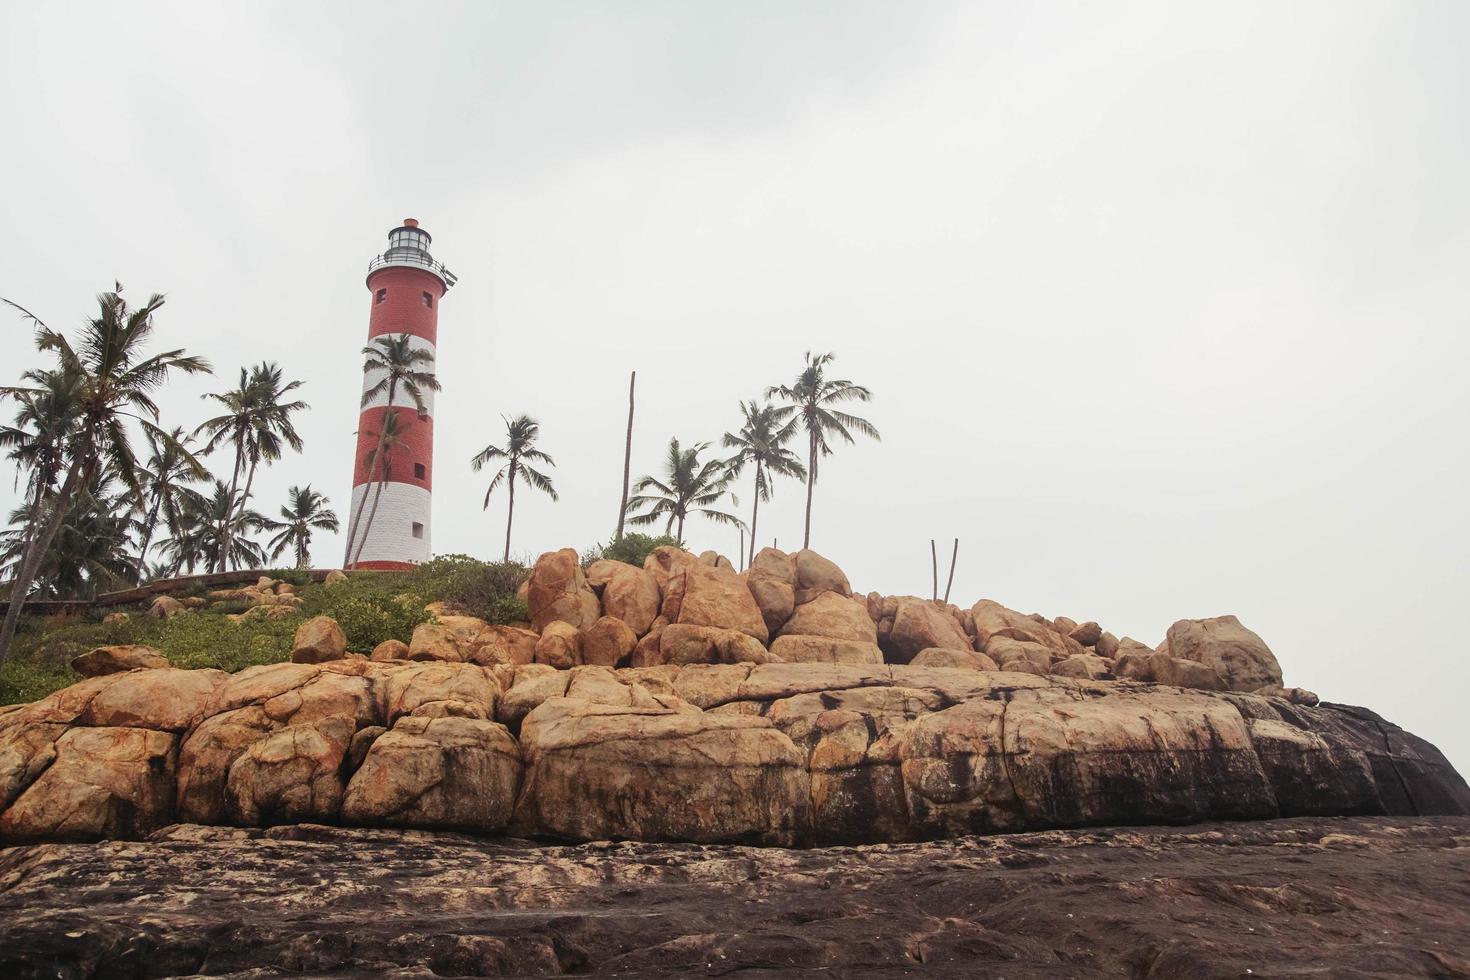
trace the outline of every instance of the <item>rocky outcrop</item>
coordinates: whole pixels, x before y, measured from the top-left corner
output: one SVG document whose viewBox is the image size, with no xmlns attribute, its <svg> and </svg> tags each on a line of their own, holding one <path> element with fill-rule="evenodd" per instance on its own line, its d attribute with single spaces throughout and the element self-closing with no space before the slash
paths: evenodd
<svg viewBox="0 0 1470 980">
<path fill-rule="evenodd" d="M 336 620 L 326 616 L 317 616 L 304 622 L 295 632 L 291 657 L 297 663 L 319 663 L 342 658 L 346 651 L 346 640 L 343 632 Z"/>
<path fill-rule="evenodd" d="M 115 645 L 97 647 L 72 659 L 70 667 L 83 677 L 93 677 L 139 669 L 167 668 L 170 664 L 162 651 L 152 647 L 141 645 Z"/>
<path fill-rule="evenodd" d="M 761 644 L 765 644 L 769 636 L 763 615 L 745 582 L 730 567 L 694 562 L 678 564 L 670 573 L 663 594 L 661 614 L 670 624 L 702 626 L 736 630 L 746 634 Z"/>
<path fill-rule="evenodd" d="M 142 836 L 172 821 L 252 826 L 304 822 L 377 824 L 568 837 L 799 844 L 918 840 L 966 834 L 1124 823 L 1169 823 L 1333 814 L 1470 813 L 1470 788 L 1432 746 L 1362 709 L 1308 704 L 1285 688 L 1254 695 L 1097 678 L 1093 653 L 1058 662 L 1049 673 L 991 669 L 985 654 L 929 648 L 911 664 L 750 662 L 771 657 L 753 637 L 735 630 L 675 623 L 660 629 L 657 662 L 626 668 L 357 659 L 251 667 L 236 674 L 163 668 L 97 676 L 0 716 L 0 841 Z M 1013 668 L 1051 654 L 1046 645 L 995 634 Z M 541 637 L 581 634 L 557 620 Z"/>
<path fill-rule="evenodd" d="M 747 578 L 747 585 L 761 612 L 770 636 L 776 636 L 795 610 L 796 563 L 789 555 L 774 548 L 764 548 L 753 558 Z"/>
<path fill-rule="evenodd" d="M 531 614 L 533 628 L 540 633 L 552 621 L 562 621 L 577 629 L 589 628 L 601 613 L 598 597 L 588 584 L 576 551 L 569 547 L 558 551 L 545 553 L 539 557 L 528 580 L 526 601 Z"/>
<path fill-rule="evenodd" d="M 1180 620 L 1170 627 L 1159 652 L 1183 660 L 1196 662 L 1216 671 L 1227 689 L 1248 692 L 1264 686 L 1280 686 L 1282 682 L 1281 668 L 1272 652 L 1257 634 L 1243 626 L 1235 616 L 1223 616 L 1210 619 Z"/>
<path fill-rule="evenodd" d="M 659 614 L 661 602 L 660 588 L 654 576 L 646 570 L 619 561 L 599 560 L 587 568 L 587 580 L 592 589 L 600 595 L 603 614 L 621 620 L 635 635 L 635 639 L 646 634 Z"/>
</svg>

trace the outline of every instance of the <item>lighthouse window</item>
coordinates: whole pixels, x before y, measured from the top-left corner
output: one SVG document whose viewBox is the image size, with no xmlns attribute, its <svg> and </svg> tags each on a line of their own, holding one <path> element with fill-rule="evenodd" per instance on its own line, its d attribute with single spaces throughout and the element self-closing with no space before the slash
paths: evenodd
<svg viewBox="0 0 1470 980">
<path fill-rule="evenodd" d="M 416 479 L 422 480 L 426 479 L 426 468 L 424 464 L 420 463 L 414 463 L 414 474 Z"/>
<path fill-rule="evenodd" d="M 415 538 L 422 539 L 424 534 L 424 525 L 419 522 L 413 522 L 412 527 L 412 536 Z"/>
<path fill-rule="evenodd" d="M 433 304 L 433 296 L 428 292 L 423 292 L 422 296 L 424 304 L 427 308 L 432 308 Z"/>
<path fill-rule="evenodd" d="M 386 288 L 383 288 L 376 291 L 375 298 L 375 304 L 381 304 L 386 300 L 387 292 Z"/>
</svg>

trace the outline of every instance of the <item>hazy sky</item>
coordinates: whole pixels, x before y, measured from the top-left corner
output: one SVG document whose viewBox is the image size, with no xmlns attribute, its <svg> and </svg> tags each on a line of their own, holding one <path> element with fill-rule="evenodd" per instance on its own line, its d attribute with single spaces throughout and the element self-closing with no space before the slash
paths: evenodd
<svg viewBox="0 0 1470 980">
<path fill-rule="evenodd" d="M 1462 3 L 924 4 L 919 3 L 9 4 L 0 15 L 0 293 L 69 329 L 117 277 L 134 300 L 166 291 L 158 339 L 210 357 L 220 376 L 179 381 L 162 399 L 167 423 L 192 426 L 205 415 L 198 395 L 264 358 L 305 382 L 307 447 L 258 478 L 259 504 L 274 513 L 290 484 L 312 482 L 345 513 L 369 302 L 364 267 L 403 216 L 419 217 L 460 282 L 441 307 L 434 550 L 499 556 L 505 500 L 483 513 L 470 455 L 503 435 L 502 412 L 540 418 L 562 501 L 519 494 L 513 551 L 522 555 L 609 538 L 619 495 L 627 371 L 640 372 L 634 475 L 657 467 L 669 437 L 713 441 L 738 423 L 736 403 L 796 374 L 806 348 L 836 351 L 838 374 L 871 386 L 883 442 L 845 448 L 822 466 L 813 539 L 865 591 L 927 593 L 930 538 L 962 539 L 953 597 L 1087 619 L 1153 645 L 1174 619 L 1235 613 L 1275 649 L 1290 683 L 1373 708 L 1435 742 L 1470 771 L 1469 670 L 1462 631 L 1468 591 L 1470 229 L 1470 6 Z M 761 517 L 762 540 L 799 544 L 802 490 L 788 481 Z M 37 360 L 25 322 L 0 319 L 0 375 L 6 383 Z M 736 532 L 693 521 L 690 546 L 736 552 Z M 341 542 L 319 539 L 316 563 L 339 562 Z"/>
</svg>

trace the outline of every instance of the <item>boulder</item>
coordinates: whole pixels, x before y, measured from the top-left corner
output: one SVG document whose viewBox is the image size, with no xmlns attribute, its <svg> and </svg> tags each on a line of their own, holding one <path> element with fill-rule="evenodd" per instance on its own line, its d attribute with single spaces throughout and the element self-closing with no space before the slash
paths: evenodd
<svg viewBox="0 0 1470 980">
<path fill-rule="evenodd" d="M 558 669 L 569 669 L 581 663 L 582 632 L 567 622 L 560 620 L 554 620 L 545 625 L 534 651 L 534 662 L 554 667 Z"/>
<path fill-rule="evenodd" d="M 1276 698 L 1285 700 L 1293 704 L 1308 706 L 1317 706 L 1320 702 L 1318 695 L 1311 691 L 1300 687 L 1285 688 L 1278 685 L 1262 687 L 1251 693 L 1258 697 Z"/>
<path fill-rule="evenodd" d="M 660 588 L 654 576 L 645 570 L 623 562 L 604 560 L 594 563 L 588 570 L 588 579 L 594 590 L 600 592 L 603 614 L 621 619 L 638 637 L 646 634 L 659 614 L 661 602 Z"/>
<path fill-rule="evenodd" d="M 663 545 L 653 549 L 645 559 L 644 568 L 653 577 L 661 595 L 667 593 L 668 580 L 678 569 L 690 564 L 698 564 L 698 557 L 679 547 Z"/>
<path fill-rule="evenodd" d="M 316 616 L 303 623 L 295 632 L 291 657 L 293 663 L 312 664 L 341 659 L 346 654 L 346 641 L 342 629 L 333 618 L 326 616 Z"/>
<path fill-rule="evenodd" d="M 148 615 L 154 618 L 163 619 L 170 619 L 177 615 L 186 611 L 184 604 L 171 596 L 164 595 L 156 597 L 149 606 Z"/>
<path fill-rule="evenodd" d="M 126 623 L 130 621 L 130 615 L 125 612 L 114 612 L 104 615 L 102 621 L 104 625 L 116 625 Z"/>
<path fill-rule="evenodd" d="M 1094 652 L 1098 655 L 1111 659 L 1118 655 L 1120 641 L 1116 636 L 1108 632 L 1102 632 L 1094 647 Z"/>
<path fill-rule="evenodd" d="M 768 658 L 766 649 L 751 636 L 738 630 L 682 623 L 668 625 L 660 631 L 657 664 L 706 664 L 765 663 Z M 640 666 L 654 666 L 652 662 Z"/>
<path fill-rule="evenodd" d="M 326 587 L 332 587 L 338 585 L 347 581 L 347 577 L 343 571 L 339 570 L 330 570 L 324 578 L 323 583 Z"/>
<path fill-rule="evenodd" d="M 79 720 L 88 725 L 102 727 L 138 727 L 173 732 L 185 732 L 207 715 L 217 693 L 230 675 L 214 669 L 190 670 L 165 667 L 121 675 L 91 698 Z"/>
<path fill-rule="evenodd" d="M 226 807 L 232 821 L 247 826 L 285 823 L 330 821 L 336 818 L 343 791 L 341 768 L 355 730 L 350 720 L 336 715 L 317 724 L 292 725 L 276 731 L 250 745 L 230 766 L 225 788 Z"/>
<path fill-rule="evenodd" d="M 1050 650 L 1055 659 L 1062 659 L 1085 652 L 1081 644 L 1055 629 L 1051 623 L 1040 617 L 1032 617 L 1009 609 L 991 600 L 981 599 L 971 609 L 976 628 L 977 646 L 999 661 L 990 648 L 991 638 L 998 636 L 1021 641 L 1041 644 Z"/>
<path fill-rule="evenodd" d="M 528 580 L 527 602 L 531 615 L 533 629 L 542 633 L 550 622 L 563 621 L 577 629 L 589 628 L 601 613 L 597 596 L 588 585 L 576 550 L 566 547 L 558 551 L 545 553 L 538 558 Z"/>
<path fill-rule="evenodd" d="M 469 656 L 469 661 L 483 665 L 499 664 L 516 665 L 533 663 L 535 648 L 539 638 L 536 632 L 515 626 L 503 625 L 488 625 L 478 635 L 476 643 Z"/>
<path fill-rule="evenodd" d="M 510 818 L 520 782 L 521 768 L 519 746 L 504 726 L 492 721 L 453 717 L 428 718 L 407 717 L 373 740 L 362 763 L 350 779 L 340 810 L 343 820 L 363 824 L 461 830 L 489 834 L 502 832 Z"/>
<path fill-rule="evenodd" d="M 883 654 L 876 643 L 864 641 L 803 634 L 784 634 L 773 640 L 769 652 L 782 662 L 795 663 L 830 663 L 883 664 Z"/>
<path fill-rule="evenodd" d="M 811 601 L 823 592 L 831 591 L 843 596 L 852 596 L 852 590 L 847 577 L 836 564 L 812 550 L 804 549 L 793 554 L 792 558 L 795 568 L 795 600 L 798 605 Z"/>
<path fill-rule="evenodd" d="M 373 650 L 369 659 L 376 662 L 404 661 L 409 659 L 410 647 L 402 641 L 395 639 L 388 639 L 378 644 Z"/>
<path fill-rule="evenodd" d="M 583 634 L 581 660 L 584 664 L 614 667 L 631 655 L 637 644 L 638 638 L 630 627 L 621 619 L 608 615 L 600 618 Z"/>
<path fill-rule="evenodd" d="M 1138 643 L 1124 638 L 1112 671 L 1117 677 L 1178 687 L 1212 691 L 1225 689 L 1224 682 L 1215 669 L 1193 661 L 1184 660 L 1144 648 L 1140 650 Z"/>
<path fill-rule="evenodd" d="M 949 648 L 926 648 L 918 652 L 909 663 L 914 666 L 958 668 L 989 671 L 999 670 L 1000 666 L 986 654 L 965 650 Z"/>
<path fill-rule="evenodd" d="M 809 793 L 804 760 L 790 739 L 763 718 L 609 705 L 555 697 L 542 703 L 522 722 L 520 742 L 525 762 L 525 781 L 516 810 L 511 832 L 583 840 L 628 839 L 656 841 L 727 842 L 788 845 L 798 842 L 808 821 Z"/>
<path fill-rule="evenodd" d="M 696 561 L 679 565 L 670 575 L 665 589 L 661 614 L 672 624 L 705 626 L 739 630 L 764 645 L 769 636 L 762 613 L 745 583 L 729 568 L 706 565 Z"/>
<path fill-rule="evenodd" d="M 756 554 L 748 572 L 747 585 L 760 610 L 770 635 L 776 635 L 795 610 L 795 593 L 796 571 L 795 563 L 791 556 L 774 548 L 765 548 Z"/>
<path fill-rule="evenodd" d="M 139 669 L 167 668 L 170 664 L 162 651 L 152 647 L 141 645 L 114 645 L 97 647 L 74 658 L 71 662 L 72 669 L 84 677 L 93 677 Z"/>
<path fill-rule="evenodd" d="M 919 651 L 929 648 L 943 648 L 969 652 L 973 650 L 970 639 L 965 633 L 960 623 L 943 604 L 911 597 L 899 597 L 896 603 L 891 627 L 884 642 L 880 644 L 891 663 L 909 663 Z"/>
<path fill-rule="evenodd" d="M 876 645 L 877 635 L 873 622 L 869 616 L 865 602 L 829 591 L 819 593 L 810 601 L 797 605 L 794 612 L 781 629 L 781 635 L 799 635 L 824 637 Z"/>
<path fill-rule="evenodd" d="M 464 717 L 476 719 L 491 719 L 495 717 L 500 685 L 490 670 L 471 664 L 425 662 L 404 665 L 386 674 L 380 684 L 382 709 L 374 719 L 391 726 L 404 716 L 437 717 Z"/>
<path fill-rule="evenodd" d="M 1282 673 L 1275 656 L 1259 636 L 1242 625 L 1234 615 L 1228 615 L 1209 619 L 1181 620 L 1171 626 L 1159 651 L 1176 658 L 1200 663 L 1212 668 L 1221 676 L 1228 690 L 1247 692 L 1266 686 L 1281 686 Z"/>
<path fill-rule="evenodd" d="M 1004 670 L 1014 670 L 1042 675 L 1049 674 L 1053 655 L 1052 651 L 1040 643 L 1027 640 L 1020 640 L 998 634 L 992 634 L 985 648 L 985 654 L 998 664 Z"/>
<path fill-rule="evenodd" d="M 1074 656 L 1052 664 L 1050 668 L 1050 675 L 1092 680 L 1112 677 L 1111 664 L 1105 659 L 1094 654 L 1083 654 Z"/>
<path fill-rule="evenodd" d="M 698 554 L 698 559 L 699 563 L 712 567 L 723 567 L 731 571 L 735 571 L 733 564 L 724 556 L 712 550 L 707 550 Z"/>
<path fill-rule="evenodd" d="M 1096 647 L 1103 634 L 1100 625 L 1092 620 L 1076 626 L 1068 632 L 1070 638 L 1085 647 Z"/>
</svg>

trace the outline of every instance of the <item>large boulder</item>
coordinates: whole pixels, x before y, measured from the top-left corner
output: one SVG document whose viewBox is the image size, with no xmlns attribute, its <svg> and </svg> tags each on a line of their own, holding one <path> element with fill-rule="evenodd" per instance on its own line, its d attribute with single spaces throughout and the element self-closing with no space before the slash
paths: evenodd
<svg viewBox="0 0 1470 980">
<path fill-rule="evenodd" d="M 342 819 L 355 823 L 499 833 L 509 821 L 519 786 L 521 767 L 519 746 L 504 726 L 492 721 L 453 717 L 428 718 L 407 717 L 373 740 L 360 767 L 352 776 L 341 805 Z"/>
<path fill-rule="evenodd" d="M 1001 660 L 990 647 L 992 638 L 998 637 L 1040 644 L 1050 650 L 1053 658 L 1059 660 L 1085 653 L 1085 648 L 1069 636 L 1059 631 L 1048 621 L 1011 610 L 992 600 L 981 599 L 971 609 L 976 631 L 976 646 L 994 659 Z"/>
<path fill-rule="evenodd" d="M 163 595 L 154 599 L 150 605 L 147 614 L 153 618 L 168 619 L 187 611 L 187 607 L 179 600 L 171 596 Z"/>
<path fill-rule="evenodd" d="M 345 635 L 336 620 L 327 616 L 316 616 L 301 624 L 295 632 L 291 657 L 294 663 L 311 664 L 340 659 L 346 655 Z"/>
<path fill-rule="evenodd" d="M 687 565 L 698 563 L 699 559 L 691 553 L 675 546 L 664 545 L 653 549 L 646 557 L 643 568 L 653 577 L 661 595 L 667 594 L 668 581 L 677 570 Z"/>
<path fill-rule="evenodd" d="M 812 601 L 821 593 L 831 591 L 843 596 L 852 596 L 852 590 L 845 573 L 833 562 L 811 549 L 804 549 L 791 555 L 795 568 L 795 600 L 798 605 Z"/>
<path fill-rule="evenodd" d="M 254 742 L 230 767 L 225 786 L 226 802 L 231 821 L 248 826 L 267 824 L 329 821 L 336 818 L 343 791 L 341 769 L 355 730 L 351 720 L 337 715 L 316 724 L 290 725 Z"/>
<path fill-rule="evenodd" d="M 649 571 L 619 561 L 601 560 L 590 565 L 586 574 L 590 586 L 601 595 L 603 614 L 621 619 L 638 638 L 647 633 L 659 614 L 661 602 L 660 588 L 655 578 Z"/>
<path fill-rule="evenodd" d="M 569 547 L 541 555 L 536 562 L 528 581 L 527 600 L 534 630 L 541 633 L 552 621 L 562 621 L 578 629 L 589 628 L 601 613 L 598 598 L 586 581 L 577 552 Z"/>
<path fill-rule="evenodd" d="M 1216 669 L 1200 663 L 1172 657 L 1167 654 L 1143 648 L 1134 641 L 1124 638 L 1119 654 L 1114 663 L 1113 672 L 1117 677 L 1171 686 L 1204 690 L 1223 690 L 1226 686 Z"/>
<path fill-rule="evenodd" d="M 578 628 L 564 621 L 554 620 L 545 626 L 535 648 L 534 662 L 554 667 L 558 669 L 569 669 L 581 663 L 583 634 Z"/>
<path fill-rule="evenodd" d="M 93 677 L 139 669 L 168 668 L 169 663 L 162 650 L 143 645 L 114 645 L 96 647 L 74 658 L 71 662 L 72 669 L 84 677 Z"/>
<path fill-rule="evenodd" d="M 756 554 L 750 566 L 747 577 L 747 585 L 760 610 L 769 632 L 773 637 L 782 628 L 795 610 L 796 563 L 792 557 L 774 548 L 765 548 Z"/>
<path fill-rule="evenodd" d="M 781 628 L 780 635 L 807 635 L 862 642 L 876 645 L 877 639 L 876 629 L 862 600 L 846 597 L 836 592 L 828 591 L 817 594 L 811 601 L 797 605 L 794 613 Z"/>
<path fill-rule="evenodd" d="M 919 651 L 929 648 L 941 648 L 972 652 L 973 647 L 961 624 L 944 604 L 912 597 L 898 597 L 891 627 L 880 646 L 891 663 L 909 663 Z"/>
<path fill-rule="evenodd" d="M 951 648 L 927 648 L 917 653 L 909 663 L 914 666 L 961 668 L 975 670 L 993 671 L 1001 669 L 987 654 Z"/>
<path fill-rule="evenodd" d="M 582 636 L 581 659 L 582 664 L 615 667 L 631 655 L 637 644 L 638 638 L 625 621 L 614 616 L 608 615 L 598 619 Z"/>
<path fill-rule="evenodd" d="M 679 623 L 664 627 L 659 634 L 658 658 L 640 665 L 647 666 L 658 664 L 710 664 L 765 663 L 769 658 L 763 645 L 748 634 L 734 629 Z"/>
<path fill-rule="evenodd" d="M 790 739 L 763 718 L 608 705 L 568 698 L 552 698 L 539 705 L 521 724 L 521 745 L 525 761 L 525 780 L 512 827 L 513 832 L 583 840 L 627 838 L 640 840 L 789 845 L 799 841 L 808 822 L 809 792 L 804 760 Z"/>
<path fill-rule="evenodd" d="M 1209 619 L 1181 620 L 1171 626 L 1159 651 L 1179 659 L 1197 662 L 1216 670 L 1229 690 L 1247 692 L 1266 686 L 1279 686 L 1283 683 L 1281 669 L 1273 653 L 1259 636 L 1241 624 L 1235 616 L 1228 615 Z"/>
<path fill-rule="evenodd" d="M 777 637 L 771 644 L 770 653 L 783 662 L 799 663 L 883 664 L 883 655 L 877 643 L 815 635 L 791 634 Z"/>
<path fill-rule="evenodd" d="M 705 626 L 737 630 L 750 636 L 763 645 L 770 637 L 762 614 L 745 582 L 731 569 L 721 566 L 712 566 L 695 561 L 679 565 L 670 575 L 663 599 L 662 615 L 672 624 Z"/>
</svg>

